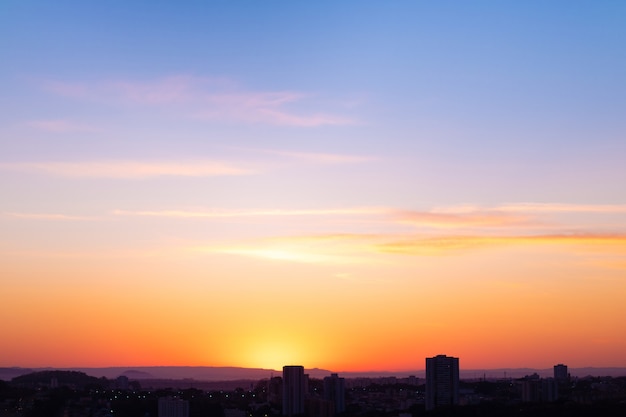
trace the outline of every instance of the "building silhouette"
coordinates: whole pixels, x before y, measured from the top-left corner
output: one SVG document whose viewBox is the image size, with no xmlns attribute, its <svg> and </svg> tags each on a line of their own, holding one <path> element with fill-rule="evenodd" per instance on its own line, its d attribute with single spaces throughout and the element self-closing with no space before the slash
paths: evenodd
<svg viewBox="0 0 626 417">
<path fill-rule="evenodd" d="M 431 410 L 440 406 L 449 406 L 459 404 L 459 359 L 454 357 L 450 357 L 443 355 L 438 355 L 431 358 L 426 358 L 426 391 L 425 406 L 426 410 Z"/>
<path fill-rule="evenodd" d="M 540 378 L 538 374 L 534 372 L 534 374 L 527 376 L 521 381 L 522 395 L 522 402 L 552 402 L 558 400 L 558 386 L 554 378 Z"/>
<path fill-rule="evenodd" d="M 568 368 L 566 365 L 562 364 L 558 364 L 553 366 L 554 372 L 554 379 L 560 382 L 565 381 L 569 379 Z"/>
<path fill-rule="evenodd" d="M 185 400 L 175 397 L 162 397 L 158 399 L 158 417 L 189 417 L 189 402 Z"/>
<path fill-rule="evenodd" d="M 303 366 L 283 366 L 283 396 L 282 400 L 283 406 L 282 415 L 291 417 L 304 414 L 304 404 L 306 388 L 306 379 Z"/>
<path fill-rule="evenodd" d="M 334 409 L 335 413 L 341 413 L 345 412 L 345 379 L 338 377 L 338 374 L 334 373 L 329 377 L 325 377 L 323 381 L 324 385 L 324 399 L 330 402 L 334 405 Z"/>
<path fill-rule="evenodd" d="M 266 393 L 267 391 L 267 400 L 270 404 L 278 406 L 282 403 L 282 377 L 276 377 L 272 376 L 267 382 Z"/>
<path fill-rule="evenodd" d="M 306 399 L 305 410 L 307 417 L 334 417 L 335 413 L 334 404 L 330 401 L 328 401 L 320 397 L 310 397 Z"/>
</svg>

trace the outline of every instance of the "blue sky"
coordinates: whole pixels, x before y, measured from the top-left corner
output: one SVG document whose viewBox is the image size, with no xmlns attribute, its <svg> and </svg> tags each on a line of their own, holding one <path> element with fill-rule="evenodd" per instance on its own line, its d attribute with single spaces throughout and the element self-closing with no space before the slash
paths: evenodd
<svg viewBox="0 0 626 417">
<path fill-rule="evenodd" d="M 37 110 L 40 118 L 56 118 L 78 110 L 72 104 L 57 97 L 52 110 L 47 103 L 55 98 L 41 91 L 42 81 L 156 80 L 177 75 L 224 78 L 243 89 L 258 91 L 297 91 L 314 96 L 301 106 L 356 106 L 343 111 L 359 123 L 349 131 L 319 129 L 304 139 L 311 150 L 351 148 L 356 140 L 365 152 L 427 153 L 431 159 L 466 156 L 511 159 L 522 156 L 530 163 L 537 159 L 588 152 L 593 134 L 593 148 L 600 144 L 612 149 L 620 144 L 619 135 L 623 131 L 624 83 L 624 6 L 616 1 L 591 6 L 583 2 L 552 2 L 544 4 L 508 2 L 440 3 L 401 2 L 385 6 L 374 3 L 315 4 L 194 2 L 181 6 L 163 2 L 126 4 L 88 5 L 78 2 L 8 2 L 4 7 L 2 30 L 5 55 L 2 76 L 7 122 L 24 119 Z M 287 146 L 295 141 L 293 132 L 241 132 L 240 126 L 204 126 L 205 132 L 229 140 Z M 104 118 L 84 109 L 91 118 Z"/>
<path fill-rule="evenodd" d="M 232 157 L 245 159 L 269 156 L 256 151 L 273 150 L 352 155 L 371 159 L 373 163 L 339 167 L 331 181 L 310 179 L 317 171 L 299 173 L 304 181 L 342 203 L 374 204 L 391 198 L 398 204 L 421 205 L 515 201 L 563 201 L 620 203 L 625 124 L 626 94 L 623 17 L 626 9 L 620 2 L 604 2 L 592 6 L 584 2 L 516 3 L 401 2 L 385 5 L 369 2 L 335 4 L 191 2 L 181 6 L 165 2 L 114 3 L 95 5 L 78 2 L 6 2 L 2 16 L 3 65 L 0 74 L 3 93 L 3 161 L 12 162 L 152 158 Z M 164 102 L 146 106 L 111 85 L 136 85 L 144 95 L 150 88 L 162 91 L 177 83 L 199 93 L 281 96 L 285 103 L 279 107 L 285 115 L 310 117 L 308 129 L 292 121 L 258 121 L 254 115 L 203 118 L 197 102 L 185 103 L 175 108 Z M 301 188 L 283 174 L 269 177 L 271 183 L 280 182 L 290 194 Z M 58 86 L 86 90 L 77 96 Z M 345 188 L 361 190 L 347 196 Z M 320 200 L 317 194 L 307 204 Z"/>
</svg>

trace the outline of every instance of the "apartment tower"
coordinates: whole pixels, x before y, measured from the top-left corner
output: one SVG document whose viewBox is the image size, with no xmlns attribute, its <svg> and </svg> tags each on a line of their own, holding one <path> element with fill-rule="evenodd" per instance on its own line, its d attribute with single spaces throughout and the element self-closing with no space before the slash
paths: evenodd
<svg viewBox="0 0 626 417">
<path fill-rule="evenodd" d="M 284 416 L 292 417 L 304 414 L 305 387 L 306 381 L 303 366 L 283 366 L 283 410 L 282 412 Z"/>
<path fill-rule="evenodd" d="M 345 379 L 338 377 L 338 374 L 334 373 L 329 377 L 325 377 L 323 381 L 324 387 L 324 399 L 332 403 L 333 404 L 335 413 L 341 413 L 345 412 Z"/>
<path fill-rule="evenodd" d="M 426 358 L 426 395 L 425 404 L 426 410 L 431 410 L 436 407 L 457 405 L 459 402 L 459 359 L 454 357 L 450 357 L 443 355 L 438 355 L 431 358 Z"/>
</svg>

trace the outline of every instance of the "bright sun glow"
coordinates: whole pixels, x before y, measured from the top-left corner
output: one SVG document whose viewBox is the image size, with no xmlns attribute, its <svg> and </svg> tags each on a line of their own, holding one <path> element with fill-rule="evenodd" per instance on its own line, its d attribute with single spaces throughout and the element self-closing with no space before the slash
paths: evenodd
<svg viewBox="0 0 626 417">
<path fill-rule="evenodd" d="M 253 343 L 249 348 L 249 354 L 250 358 L 249 362 L 251 367 L 280 370 L 284 365 L 293 364 L 300 364 L 304 363 L 303 352 L 302 348 L 292 341 L 287 340 L 279 341 Z"/>
</svg>

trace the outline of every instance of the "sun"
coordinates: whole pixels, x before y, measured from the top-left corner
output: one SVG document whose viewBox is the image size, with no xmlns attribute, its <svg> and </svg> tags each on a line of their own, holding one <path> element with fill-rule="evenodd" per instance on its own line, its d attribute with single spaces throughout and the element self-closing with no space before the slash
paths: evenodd
<svg viewBox="0 0 626 417">
<path fill-rule="evenodd" d="M 298 347 L 296 343 L 283 340 L 280 341 L 273 340 L 253 343 L 249 350 L 249 366 L 266 369 L 281 370 L 284 365 L 304 364 L 305 360 L 301 347 Z"/>
</svg>

